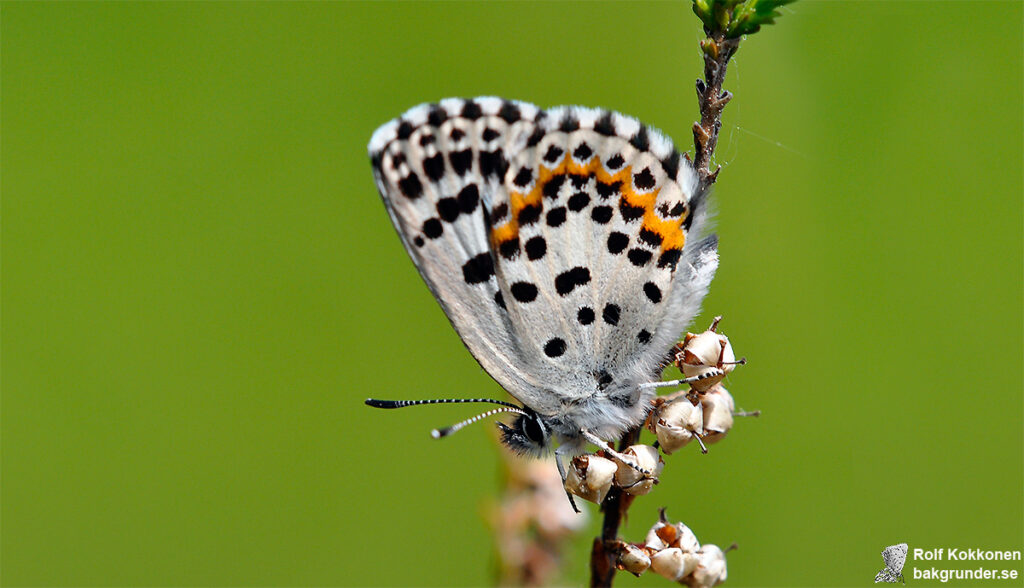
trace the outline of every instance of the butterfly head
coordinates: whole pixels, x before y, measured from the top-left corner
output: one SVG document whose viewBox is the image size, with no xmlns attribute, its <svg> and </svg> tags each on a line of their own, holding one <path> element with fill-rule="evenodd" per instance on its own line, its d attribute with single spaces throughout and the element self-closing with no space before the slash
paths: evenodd
<svg viewBox="0 0 1024 588">
<path fill-rule="evenodd" d="M 538 456 L 548 452 L 551 446 L 551 436 L 550 429 L 541 416 L 529 409 L 525 409 L 513 422 L 511 426 L 501 423 L 497 423 L 502 435 L 501 439 L 503 444 L 516 453 Z"/>
<path fill-rule="evenodd" d="M 447 437 L 468 425 L 494 415 L 505 413 L 514 413 L 518 415 L 511 426 L 498 422 L 503 443 L 516 453 L 541 456 L 551 448 L 552 426 L 557 421 L 551 421 L 529 408 L 499 400 L 479 398 L 481 399 L 442 399 L 420 400 L 389 400 L 367 399 L 365 404 L 378 408 L 391 409 L 417 405 L 463 403 L 489 403 L 501 406 L 447 427 L 432 430 L 433 438 Z"/>
</svg>

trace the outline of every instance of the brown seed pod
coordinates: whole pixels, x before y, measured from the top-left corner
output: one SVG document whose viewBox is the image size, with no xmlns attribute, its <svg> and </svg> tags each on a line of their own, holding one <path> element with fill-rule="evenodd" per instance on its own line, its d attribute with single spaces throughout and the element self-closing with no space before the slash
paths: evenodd
<svg viewBox="0 0 1024 588">
<path fill-rule="evenodd" d="M 649 569 L 651 565 L 651 559 L 646 549 L 632 544 L 624 543 L 619 546 L 617 561 L 617 567 L 638 576 Z"/>
<path fill-rule="evenodd" d="M 649 493 L 659 476 L 664 466 L 664 462 L 661 458 L 657 449 L 649 445 L 635 445 L 626 449 L 623 453 L 632 464 L 651 472 L 650 476 L 643 475 L 633 467 L 625 463 L 619 463 L 615 476 L 615 484 L 620 487 L 627 493 L 634 495 L 641 495 Z"/>
<path fill-rule="evenodd" d="M 710 588 L 724 582 L 727 578 L 727 570 L 725 554 L 721 548 L 713 544 L 705 544 L 696 554 L 697 564 L 691 575 L 682 581 L 691 588 Z"/>
<path fill-rule="evenodd" d="M 721 317 L 717 317 L 708 330 L 698 334 L 688 333 L 682 343 L 677 345 L 674 363 L 687 378 L 700 378 L 690 383 L 692 389 L 699 393 L 703 393 L 718 383 L 742 361 L 737 362 L 728 337 L 714 331 Z"/>
<path fill-rule="evenodd" d="M 681 581 L 697 569 L 699 560 L 695 554 L 686 552 L 679 548 L 671 547 L 654 553 L 651 557 L 651 569 L 656 573 L 668 579 L 675 581 Z"/>
<path fill-rule="evenodd" d="M 701 396 L 700 402 L 703 408 L 703 424 L 704 430 L 702 438 L 705 443 L 710 444 L 720 441 L 733 426 L 733 417 L 735 410 L 735 405 L 732 397 L 724 387 L 717 385 Z"/>
<path fill-rule="evenodd" d="M 610 489 L 618 467 L 612 460 L 592 454 L 574 456 L 568 469 L 564 486 L 567 491 L 586 500 L 600 504 Z"/>
<path fill-rule="evenodd" d="M 698 434 L 703 430 L 703 408 L 688 398 L 680 396 L 671 401 L 660 404 L 652 412 L 648 420 L 648 427 L 657 437 L 661 450 L 666 454 L 670 454 L 685 446 Z"/>
</svg>

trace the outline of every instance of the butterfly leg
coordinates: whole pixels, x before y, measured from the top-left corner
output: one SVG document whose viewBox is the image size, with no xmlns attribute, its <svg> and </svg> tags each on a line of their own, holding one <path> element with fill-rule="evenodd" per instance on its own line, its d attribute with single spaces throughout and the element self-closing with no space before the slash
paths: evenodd
<svg viewBox="0 0 1024 588">
<path fill-rule="evenodd" d="M 641 384 L 641 388 L 651 388 L 672 387 L 684 384 L 689 384 L 710 378 L 723 376 L 725 372 L 714 367 L 707 372 L 699 375 L 676 380 L 656 382 L 652 382 Z"/>
<path fill-rule="evenodd" d="M 583 437 L 613 457 L 645 476 L 651 476 L 652 472 L 636 465 L 635 459 L 632 460 L 627 456 L 611 448 L 609 444 L 601 439 L 591 432 L 583 428 L 581 431 Z"/>
<path fill-rule="evenodd" d="M 567 475 L 566 470 L 562 460 L 564 452 L 562 451 L 563 447 L 569 447 L 567 446 L 560 446 L 555 452 L 555 461 L 558 472 L 561 478 L 564 490 Z M 565 490 L 568 499 L 574 511 L 578 513 L 582 512 L 578 508 L 571 493 L 567 490 Z"/>
</svg>

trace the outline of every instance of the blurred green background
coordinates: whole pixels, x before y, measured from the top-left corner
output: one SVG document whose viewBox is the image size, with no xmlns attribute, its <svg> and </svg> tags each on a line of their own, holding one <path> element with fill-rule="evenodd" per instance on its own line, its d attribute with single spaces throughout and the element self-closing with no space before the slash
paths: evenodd
<svg viewBox="0 0 1024 588">
<path fill-rule="evenodd" d="M 412 105 L 449 96 L 499 95 L 549 106 L 568 103 L 612 107 L 662 129 L 688 150 L 697 107 L 692 82 L 700 73 L 698 21 L 681 1 L 572 3 L 6 3 L 2 4 L 2 554 L 0 580 L 6 585 L 477 585 L 491 582 L 495 561 L 483 506 L 498 490 L 500 457 L 484 425 L 436 443 L 427 432 L 473 413 L 453 406 L 380 413 L 361 405 L 364 397 L 465 397 L 502 394 L 465 350 L 400 246 L 374 187 L 364 147 L 373 129 Z M 729 586 L 868 585 L 880 567 L 883 546 L 1023 548 L 1024 444 L 1022 393 L 1022 4 L 1018 2 L 800 2 L 741 46 L 726 84 L 736 95 L 725 114 L 716 197 L 722 262 L 698 325 L 721 313 L 738 353 L 752 360 L 727 382 L 740 407 L 765 411 L 761 419 L 743 421 L 704 457 L 692 446 L 670 458 L 661 487 L 635 504 L 623 536 L 639 541 L 663 504 L 704 541 L 742 546 L 729 556 Z M 584 584 L 597 509 L 590 504 L 591 522 L 567 565 L 566 581 Z M 666 585 L 659 577 L 623 578 L 621 585 Z"/>
</svg>

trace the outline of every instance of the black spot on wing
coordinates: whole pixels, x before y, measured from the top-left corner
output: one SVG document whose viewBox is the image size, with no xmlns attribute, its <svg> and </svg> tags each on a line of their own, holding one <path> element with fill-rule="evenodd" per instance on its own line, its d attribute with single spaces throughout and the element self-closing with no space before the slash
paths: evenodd
<svg viewBox="0 0 1024 588">
<path fill-rule="evenodd" d="M 595 318 L 595 314 L 592 308 L 584 306 L 578 310 L 577 315 L 577 319 L 580 324 L 585 326 L 593 323 Z"/>
<path fill-rule="evenodd" d="M 556 277 L 554 282 L 557 293 L 562 296 L 565 296 L 578 286 L 586 285 L 592 279 L 589 271 L 586 267 L 578 266 L 561 273 Z"/>
<path fill-rule="evenodd" d="M 604 308 L 602 315 L 604 322 L 613 326 L 618 324 L 620 316 L 620 307 L 614 304 L 609 303 Z"/>
<path fill-rule="evenodd" d="M 571 111 L 567 111 L 559 123 L 559 130 L 565 133 L 569 133 L 577 130 L 581 127 L 579 121 Z"/>
<path fill-rule="evenodd" d="M 462 267 L 464 280 L 468 284 L 477 284 L 485 282 L 491 278 L 494 274 L 494 268 L 493 261 L 489 253 L 485 252 L 477 255 L 469 259 Z"/>
<path fill-rule="evenodd" d="M 448 119 L 448 115 L 446 111 L 438 105 L 431 105 L 427 120 L 430 125 L 434 127 L 439 127 Z"/>
<path fill-rule="evenodd" d="M 607 242 L 607 246 L 610 253 L 614 254 L 618 254 L 625 250 L 629 243 L 629 237 L 621 232 L 612 232 L 609 236 Z"/>
<path fill-rule="evenodd" d="M 627 255 L 629 260 L 637 267 L 642 267 L 650 261 L 652 257 L 652 253 L 647 250 L 639 248 L 632 248 Z"/>
<path fill-rule="evenodd" d="M 555 337 L 551 339 L 545 344 L 544 351 L 547 356 L 553 358 L 558 357 L 564 354 L 567 348 L 566 343 L 563 339 Z"/>
<path fill-rule="evenodd" d="M 448 197 L 437 200 L 436 209 L 440 218 L 447 222 L 452 222 L 459 216 L 459 205 L 457 199 L 454 197 Z"/>
<path fill-rule="evenodd" d="M 397 130 L 397 138 L 401 140 L 406 140 L 410 137 L 414 130 L 413 125 L 409 122 L 403 120 L 400 124 Z"/>
<path fill-rule="evenodd" d="M 613 215 L 613 208 L 609 206 L 595 206 L 591 212 L 591 216 L 594 221 L 600 224 L 607 224 L 611 219 Z"/>
<path fill-rule="evenodd" d="M 501 149 L 491 151 L 481 151 L 479 154 L 479 163 L 481 176 L 495 176 L 499 178 L 503 178 L 509 167 L 509 162 L 505 158 Z"/>
<path fill-rule="evenodd" d="M 463 176 L 472 168 L 472 151 L 469 149 L 459 151 L 453 151 L 449 153 L 449 161 L 454 172 L 459 176 Z"/>
<path fill-rule="evenodd" d="M 500 110 L 498 116 L 503 119 L 506 123 L 511 124 L 521 119 L 521 113 L 519 107 L 509 101 L 504 101 Z"/>
<path fill-rule="evenodd" d="M 658 268 L 670 267 L 670 269 L 674 271 L 681 255 L 681 249 L 668 249 L 662 253 L 659 257 L 657 264 Z"/>
<path fill-rule="evenodd" d="M 643 228 L 642 228 L 639 234 L 639 239 L 643 242 L 652 246 L 660 246 L 662 242 L 662 236 L 656 232 Z"/>
<path fill-rule="evenodd" d="M 552 227 L 557 227 L 564 223 L 567 217 L 567 211 L 565 207 L 557 207 L 548 211 L 546 218 L 546 223 Z"/>
<path fill-rule="evenodd" d="M 656 181 L 649 168 L 645 168 L 640 172 L 633 175 L 633 182 L 636 187 L 643 190 L 649 190 L 655 187 Z"/>
<path fill-rule="evenodd" d="M 573 152 L 573 157 L 579 161 L 583 162 L 587 162 L 592 157 L 593 153 L 592 149 L 585 142 L 581 142 L 577 148 Z"/>
<path fill-rule="evenodd" d="M 398 186 L 403 195 L 410 199 L 418 199 L 422 194 L 423 190 L 423 186 L 419 178 L 415 173 L 411 173 L 411 174 L 399 180 Z"/>
<path fill-rule="evenodd" d="M 518 237 L 514 237 L 505 241 L 504 241 L 499 244 L 499 252 L 504 259 L 512 260 L 518 255 L 519 251 L 520 242 Z"/>
<path fill-rule="evenodd" d="M 593 175 L 578 174 L 570 173 L 568 177 L 573 187 L 577 189 L 582 189 L 586 186 Z"/>
<path fill-rule="evenodd" d="M 527 167 L 522 167 L 517 173 L 513 180 L 514 185 L 520 188 L 524 188 L 528 186 L 532 180 L 533 176 L 532 170 Z"/>
<path fill-rule="evenodd" d="M 607 199 L 615 195 L 618 195 L 622 182 L 618 181 L 607 183 L 598 180 L 596 184 L 596 188 L 599 196 L 603 199 Z"/>
<path fill-rule="evenodd" d="M 646 282 L 643 287 L 643 290 L 648 299 L 653 303 L 657 303 L 661 301 L 662 295 L 660 288 L 652 282 Z"/>
<path fill-rule="evenodd" d="M 504 219 L 508 215 L 509 209 L 508 204 L 503 202 L 494 207 L 491 212 L 491 223 L 498 223 Z"/>
<path fill-rule="evenodd" d="M 545 183 L 542 189 L 542 193 L 546 198 L 557 199 L 560 189 L 566 180 L 566 176 L 560 174 L 552 177 Z"/>
<path fill-rule="evenodd" d="M 533 283 L 520 281 L 512 284 L 510 288 L 511 293 L 516 300 L 523 303 L 527 303 L 531 302 L 537 298 L 538 291 L 537 287 Z"/>
<path fill-rule="evenodd" d="M 641 125 L 639 131 L 634 136 L 630 138 L 629 143 L 635 148 L 640 151 L 647 151 L 649 148 L 649 138 L 646 126 Z"/>
<path fill-rule="evenodd" d="M 625 162 L 621 154 L 615 154 L 609 158 L 606 162 L 606 167 L 610 170 L 616 170 L 624 165 Z"/>
<path fill-rule="evenodd" d="M 613 120 L 612 113 L 607 111 L 595 122 L 594 131 L 605 136 L 614 136 L 616 132 Z"/>
<path fill-rule="evenodd" d="M 564 152 L 562 149 L 554 145 L 550 145 L 547 151 L 543 157 L 544 161 L 550 164 L 554 164 L 558 162 Z"/>
<path fill-rule="evenodd" d="M 425 236 L 431 239 L 435 239 L 441 236 L 443 232 L 443 226 L 439 219 L 435 218 L 431 218 L 423 223 L 422 229 Z"/>
<path fill-rule="evenodd" d="M 476 208 L 479 202 L 479 190 L 475 184 L 468 184 L 461 190 L 457 196 L 457 200 L 460 211 L 464 214 L 472 213 Z"/>
<path fill-rule="evenodd" d="M 619 209 L 624 221 L 629 222 L 635 221 L 643 217 L 644 213 L 644 208 L 641 206 L 634 206 L 628 202 L 628 201 L 624 195 L 620 200 Z"/>
<path fill-rule="evenodd" d="M 530 148 L 534 147 L 541 142 L 546 133 L 543 128 L 537 127 L 531 134 L 527 141 L 527 147 Z"/>
<path fill-rule="evenodd" d="M 540 205 L 536 204 L 532 204 L 526 206 L 520 210 L 517 219 L 520 226 L 526 226 L 535 223 L 539 218 L 542 210 Z"/>
<path fill-rule="evenodd" d="M 590 201 L 590 197 L 586 193 L 581 191 L 574 194 L 568 201 L 568 207 L 571 211 L 578 212 L 580 211 L 588 205 Z"/>
<path fill-rule="evenodd" d="M 529 260 L 534 261 L 543 258 L 547 250 L 545 239 L 541 236 L 534 236 L 527 241 L 524 247 Z"/>
<path fill-rule="evenodd" d="M 462 110 L 461 115 L 464 118 L 471 120 L 476 120 L 482 116 L 482 111 L 479 105 L 474 100 L 467 100 Z"/>
<path fill-rule="evenodd" d="M 669 178 L 675 179 L 679 171 L 681 156 L 679 152 L 674 147 L 672 153 L 666 158 L 661 161 L 663 169 Z"/>
</svg>

